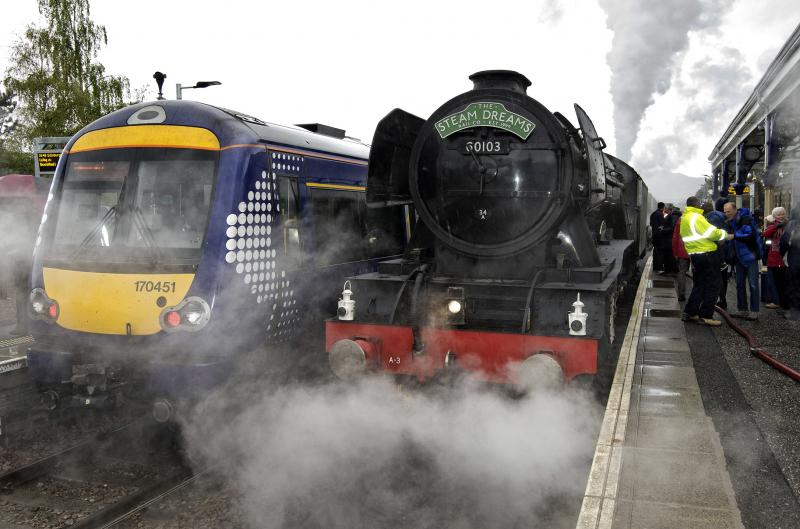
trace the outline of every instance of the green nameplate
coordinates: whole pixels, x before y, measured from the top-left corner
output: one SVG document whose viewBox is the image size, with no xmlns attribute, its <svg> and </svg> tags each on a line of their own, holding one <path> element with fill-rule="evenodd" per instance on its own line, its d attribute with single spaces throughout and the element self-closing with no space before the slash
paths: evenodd
<svg viewBox="0 0 800 529">
<path fill-rule="evenodd" d="M 450 115 L 442 119 L 435 124 L 436 129 L 442 139 L 462 130 L 475 127 L 489 127 L 502 129 L 512 133 L 524 140 L 528 138 L 535 126 L 533 122 L 522 116 L 506 109 L 502 103 L 492 102 L 479 102 L 470 104 L 463 110 Z"/>
</svg>

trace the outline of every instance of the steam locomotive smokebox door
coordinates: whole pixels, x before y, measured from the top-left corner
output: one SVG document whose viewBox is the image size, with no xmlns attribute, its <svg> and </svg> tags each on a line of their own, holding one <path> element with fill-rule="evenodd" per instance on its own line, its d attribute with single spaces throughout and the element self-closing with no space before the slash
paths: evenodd
<svg viewBox="0 0 800 529">
<path fill-rule="evenodd" d="M 592 201 L 596 202 L 605 198 L 606 184 L 604 158 L 602 150 L 606 147 L 604 140 L 598 135 L 594 126 L 587 114 L 578 104 L 574 105 L 578 121 L 584 137 L 587 159 L 590 175 L 590 183 L 592 194 Z"/>
<path fill-rule="evenodd" d="M 528 251 L 546 240 L 563 219 L 568 205 L 573 173 L 573 161 L 568 151 L 568 140 L 562 126 L 548 110 L 524 92 L 531 82 L 516 72 L 494 70 L 473 74 L 474 89 L 450 100 L 437 110 L 420 129 L 410 157 L 410 192 L 420 218 L 438 240 L 437 253 L 442 273 L 458 274 L 459 270 L 447 265 L 443 253 L 457 253 L 463 256 L 501 259 Z"/>
</svg>

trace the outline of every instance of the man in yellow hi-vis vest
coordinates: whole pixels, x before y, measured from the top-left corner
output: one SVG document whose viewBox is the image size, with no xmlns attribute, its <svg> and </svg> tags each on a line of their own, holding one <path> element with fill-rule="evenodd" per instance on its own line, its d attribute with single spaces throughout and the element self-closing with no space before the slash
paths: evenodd
<svg viewBox="0 0 800 529">
<path fill-rule="evenodd" d="M 721 321 L 713 319 L 714 308 L 720 289 L 720 257 L 717 251 L 717 242 L 733 239 L 733 234 L 728 234 L 725 230 L 714 227 L 705 219 L 701 206 L 701 200 L 694 196 L 690 196 L 686 201 L 687 208 L 680 221 L 680 234 L 686 250 L 689 255 L 693 270 L 693 286 L 682 316 L 683 321 L 696 321 L 712 326 L 721 326 Z"/>
</svg>

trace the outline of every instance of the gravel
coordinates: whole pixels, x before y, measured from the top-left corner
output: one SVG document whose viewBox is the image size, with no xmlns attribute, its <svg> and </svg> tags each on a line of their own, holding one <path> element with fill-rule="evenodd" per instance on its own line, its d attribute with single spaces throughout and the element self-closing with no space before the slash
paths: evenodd
<svg viewBox="0 0 800 529">
<path fill-rule="evenodd" d="M 800 384 L 782 374 L 751 354 L 746 341 L 727 326 L 723 325 L 713 331 L 727 361 L 752 411 L 756 421 L 796 497 L 800 500 L 800 423 L 797 419 L 800 414 Z M 756 343 L 770 355 L 795 369 L 800 369 L 800 321 L 792 321 L 782 318 L 777 311 L 762 308 L 758 322 L 739 320 L 739 324 L 754 336 Z M 735 285 L 732 281 L 728 290 L 728 306 L 732 309 L 736 307 L 736 292 Z"/>
<path fill-rule="evenodd" d="M 29 425 L 15 435 L 8 435 L 0 447 L 0 473 L 4 473 L 16 468 L 32 463 L 49 455 L 63 450 L 93 436 L 102 431 L 108 431 L 130 420 L 125 413 L 119 412 L 96 414 L 76 414 L 73 420 L 64 421 L 48 420 L 47 414 L 43 413 L 39 414 L 32 412 Z"/>
</svg>

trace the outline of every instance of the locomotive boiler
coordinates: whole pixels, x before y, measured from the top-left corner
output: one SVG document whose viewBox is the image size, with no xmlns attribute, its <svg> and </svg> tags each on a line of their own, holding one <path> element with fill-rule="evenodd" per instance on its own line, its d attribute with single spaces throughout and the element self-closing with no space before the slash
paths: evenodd
<svg viewBox="0 0 800 529">
<path fill-rule="evenodd" d="M 337 318 L 326 321 L 326 348 L 332 373 L 346 380 L 371 371 L 409 376 L 424 381 L 453 371 L 467 372 L 479 380 L 533 386 L 583 377 L 590 381 L 613 372 L 612 346 L 617 298 L 636 271 L 637 258 L 644 253 L 646 185 L 629 165 L 603 152 L 606 145 L 581 107 L 575 105 L 579 127 L 574 127 L 562 114 L 554 113 L 526 94 L 530 81 L 518 72 L 494 70 L 472 74 L 473 89 L 447 101 L 427 121 L 396 108 L 377 125 L 369 160 L 367 197 L 370 208 L 407 205 L 417 221 L 403 257 L 380 262 L 377 271 L 349 278 Z"/>
</svg>

